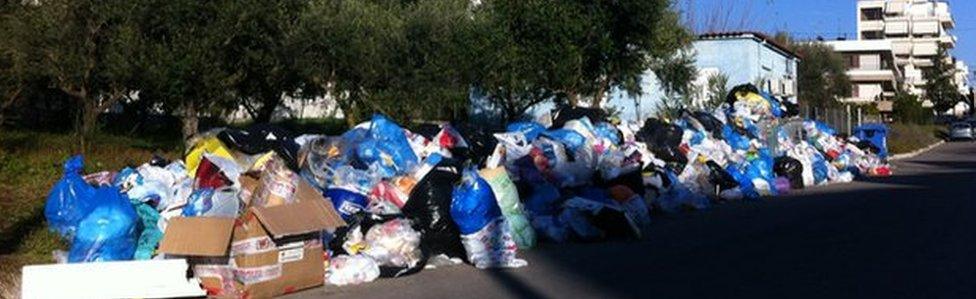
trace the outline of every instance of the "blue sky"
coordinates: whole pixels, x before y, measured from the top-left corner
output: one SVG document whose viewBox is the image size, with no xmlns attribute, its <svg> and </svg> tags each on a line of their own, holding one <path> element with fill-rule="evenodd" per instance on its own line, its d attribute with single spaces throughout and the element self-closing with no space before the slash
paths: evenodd
<svg viewBox="0 0 976 299">
<path fill-rule="evenodd" d="M 845 35 L 849 39 L 856 39 L 856 0 L 676 0 L 687 18 L 694 19 L 696 28 L 707 28 L 708 19 L 719 20 L 714 27 L 727 27 L 734 30 L 741 29 L 752 29 L 771 33 L 779 31 L 789 31 L 792 36 L 805 39 L 811 39 L 820 36 L 830 40 Z M 953 55 L 967 62 L 971 67 L 976 65 L 976 10 L 976 0 L 949 0 L 950 8 L 956 22 L 956 27 L 952 32 L 959 38 Z"/>
</svg>

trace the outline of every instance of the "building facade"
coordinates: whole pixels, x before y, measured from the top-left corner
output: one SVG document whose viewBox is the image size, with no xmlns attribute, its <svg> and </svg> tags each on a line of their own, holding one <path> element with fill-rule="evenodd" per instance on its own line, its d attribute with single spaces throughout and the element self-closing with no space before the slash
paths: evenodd
<svg viewBox="0 0 976 299">
<path fill-rule="evenodd" d="M 858 41 L 890 40 L 895 63 L 904 76 L 903 90 L 922 96 L 927 83 L 923 74 L 926 69 L 932 67 L 940 46 L 950 49 L 955 47 L 957 38 L 949 32 L 956 26 L 947 2 L 929 0 L 858 0 L 857 5 L 857 25 Z"/>
<path fill-rule="evenodd" d="M 763 90 L 789 101 L 796 102 L 797 88 L 797 68 L 801 58 L 766 35 L 758 32 L 731 32 L 700 35 L 692 46 L 696 59 L 695 65 L 699 73 L 693 85 L 696 92 L 692 95 L 692 103 L 700 103 L 710 96 L 707 91 L 708 78 L 721 74 L 727 78 L 727 89 L 742 84 L 751 83 Z M 606 106 L 621 109 L 621 117 L 626 120 L 641 120 L 655 114 L 665 96 L 659 85 L 657 77 L 649 69 L 642 77 L 642 95 L 633 96 L 621 91 L 613 91 Z"/>
<path fill-rule="evenodd" d="M 880 112 L 890 112 L 892 107 L 891 102 L 905 78 L 896 63 L 891 41 L 887 40 L 840 40 L 824 42 L 828 46 L 832 47 L 834 51 L 842 55 L 846 63 L 847 73 L 852 85 L 852 93 L 851 97 L 839 99 L 841 102 L 855 104 L 876 104 Z"/>
</svg>

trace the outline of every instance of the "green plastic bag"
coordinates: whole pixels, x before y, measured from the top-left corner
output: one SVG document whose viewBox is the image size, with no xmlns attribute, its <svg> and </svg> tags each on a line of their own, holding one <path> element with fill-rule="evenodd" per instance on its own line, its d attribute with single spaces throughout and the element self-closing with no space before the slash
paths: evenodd
<svg viewBox="0 0 976 299">
<path fill-rule="evenodd" d="M 528 249 L 534 247 L 536 243 L 536 236 L 530 222 L 527 218 L 522 204 L 520 201 L 517 189 L 504 168 L 498 168 L 484 169 L 480 171 L 480 175 L 487 181 L 494 194 L 511 231 L 513 238 L 519 249 Z"/>
</svg>

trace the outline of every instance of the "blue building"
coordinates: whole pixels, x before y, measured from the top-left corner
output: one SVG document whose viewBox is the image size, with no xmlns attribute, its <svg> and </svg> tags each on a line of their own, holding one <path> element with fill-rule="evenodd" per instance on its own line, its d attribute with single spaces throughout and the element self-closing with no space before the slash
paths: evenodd
<svg viewBox="0 0 976 299">
<path fill-rule="evenodd" d="M 695 64 L 699 72 L 697 80 L 693 83 L 697 91 L 691 98 L 696 102 L 704 101 L 708 96 L 706 87 L 709 78 L 718 74 L 724 74 L 728 79 L 728 89 L 740 84 L 751 83 L 776 96 L 795 102 L 797 91 L 796 81 L 797 69 L 800 58 L 793 52 L 764 34 L 756 32 L 728 32 L 701 35 L 693 44 L 693 50 L 697 60 Z M 623 110 L 621 117 L 625 120 L 639 120 L 654 115 L 665 94 L 659 87 L 658 80 L 649 70 L 644 76 L 642 84 L 642 95 L 632 96 L 620 91 L 613 91 L 607 106 Z"/>
</svg>

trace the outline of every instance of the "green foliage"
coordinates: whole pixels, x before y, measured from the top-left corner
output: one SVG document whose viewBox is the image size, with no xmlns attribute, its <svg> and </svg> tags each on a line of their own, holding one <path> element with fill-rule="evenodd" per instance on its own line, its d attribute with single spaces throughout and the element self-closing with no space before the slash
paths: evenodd
<svg viewBox="0 0 976 299">
<path fill-rule="evenodd" d="M 457 119 L 465 116 L 472 90 L 482 93 L 509 120 L 541 102 L 555 100 L 575 104 L 584 99 L 598 106 L 612 89 L 639 95 L 641 77 L 652 65 L 668 72 L 665 77 L 682 79 L 679 69 L 664 63 L 676 58 L 678 49 L 686 48 L 693 36 L 683 26 L 671 0 L 565 1 L 529 0 L 370 0 L 198 1 L 176 0 L 95 1 L 51 0 L 38 4 L 6 4 L 0 12 L 0 37 L 10 41 L 0 44 L 0 88 L 9 94 L 38 85 L 51 86 L 75 100 L 82 111 L 80 128 L 87 132 L 92 128 L 99 113 L 119 102 L 142 113 L 179 113 L 184 120 L 184 135 L 195 133 L 197 116 L 217 116 L 243 107 L 256 122 L 267 122 L 284 97 L 307 99 L 323 97 L 337 102 L 350 124 L 379 111 L 403 122 L 427 119 Z"/>
<path fill-rule="evenodd" d="M 696 79 L 698 71 L 694 64 L 696 58 L 688 51 L 680 51 L 672 56 L 656 59 L 651 69 L 658 79 L 660 87 L 664 93 L 663 103 L 660 108 L 668 110 L 673 114 L 676 109 L 681 109 L 691 107 L 693 90 L 692 82 Z"/>
<path fill-rule="evenodd" d="M 729 93 L 728 87 L 728 76 L 723 73 L 718 73 L 707 78 L 706 93 L 707 91 L 707 100 L 701 108 L 710 111 L 715 109 L 725 102 L 726 95 Z"/>
<path fill-rule="evenodd" d="M 924 108 L 918 96 L 903 92 L 899 92 L 895 97 L 893 101 L 893 117 L 896 122 L 907 124 L 929 124 L 932 120 L 932 111 L 928 108 Z"/>
<path fill-rule="evenodd" d="M 946 136 L 945 127 L 936 125 L 927 124 L 923 125 L 917 124 L 895 123 L 889 125 L 888 148 L 890 154 L 896 154 L 909 153 L 926 147 L 939 141 L 942 136 Z"/>
<path fill-rule="evenodd" d="M 948 62 L 949 56 L 946 48 L 940 45 L 938 53 L 933 60 L 933 66 L 924 70 L 924 76 L 927 81 L 925 88 L 925 97 L 933 103 L 936 112 L 941 113 L 953 108 L 964 97 L 958 92 L 958 87 L 955 83 L 955 75 L 957 71 L 953 63 Z"/>
<path fill-rule="evenodd" d="M 52 86 L 74 99 L 81 106 L 78 128 L 85 136 L 95 130 L 95 121 L 97 114 L 120 100 L 128 94 L 133 75 L 137 72 L 133 58 L 139 35 L 135 25 L 139 16 L 135 11 L 139 6 L 138 2 L 110 0 L 103 1 L 87 0 L 51 0 L 38 5 L 24 4 L 9 16 L 10 43 L 18 53 L 25 55 L 24 68 L 34 76 L 49 78 Z"/>
<path fill-rule="evenodd" d="M 846 73 L 846 67 L 843 57 L 828 46 L 821 43 L 804 43 L 793 45 L 794 50 L 803 58 L 798 67 L 798 99 L 807 105 L 818 108 L 836 107 L 838 103 L 837 99 L 843 97 L 850 97 L 852 90 L 850 80 Z"/>
</svg>

